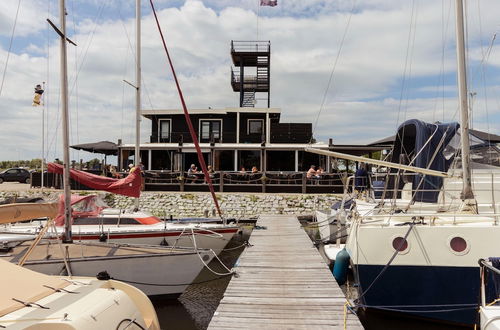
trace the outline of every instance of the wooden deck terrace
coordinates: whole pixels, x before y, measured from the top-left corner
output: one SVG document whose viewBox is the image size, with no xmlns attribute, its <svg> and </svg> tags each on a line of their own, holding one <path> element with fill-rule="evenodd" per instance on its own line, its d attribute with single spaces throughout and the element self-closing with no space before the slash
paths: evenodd
<svg viewBox="0 0 500 330">
<path fill-rule="evenodd" d="M 251 173 L 229 172 L 216 172 L 212 174 L 212 182 L 216 192 L 286 193 L 344 193 L 344 183 L 348 175 L 347 173 L 324 173 L 319 179 L 307 178 L 306 172 L 265 172 Z M 145 171 L 145 191 L 209 192 L 209 188 L 205 181 L 202 173 L 198 173 L 193 177 L 189 177 L 187 172 L 163 171 Z M 50 173 L 44 173 L 44 186 L 62 189 L 62 180 L 61 175 Z M 40 187 L 41 183 L 41 173 L 33 173 L 31 180 L 32 187 Z M 75 190 L 94 190 L 71 179 L 71 188 Z M 100 171 L 87 171 L 94 174 L 100 174 Z M 126 171 L 121 175 L 126 176 Z"/>
<path fill-rule="evenodd" d="M 344 308 L 346 300 L 342 291 L 333 276 L 295 216 L 260 216 L 257 224 L 265 229 L 253 231 L 250 241 L 251 246 L 245 249 L 235 267 L 238 276 L 232 278 L 219 305 L 207 329 L 363 329 L 358 317 Z"/>
<path fill-rule="evenodd" d="M 344 182 L 347 176 L 347 173 L 325 173 L 318 179 L 307 178 L 306 172 L 257 172 L 259 173 L 223 172 L 218 171 L 212 174 L 211 178 L 215 191 L 220 192 L 251 192 L 274 193 L 343 193 L 344 189 Z M 195 177 L 188 177 L 187 172 L 173 172 L 147 171 L 145 181 L 145 190 L 152 191 L 208 191 L 208 186 L 205 182 L 204 177 L 202 173 L 197 173 Z"/>
</svg>

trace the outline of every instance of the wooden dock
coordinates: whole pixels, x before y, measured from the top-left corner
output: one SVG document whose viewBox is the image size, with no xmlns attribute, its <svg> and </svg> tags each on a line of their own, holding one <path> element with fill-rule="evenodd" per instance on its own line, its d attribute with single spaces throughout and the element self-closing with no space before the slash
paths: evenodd
<svg viewBox="0 0 500 330">
<path fill-rule="evenodd" d="M 363 329 L 359 319 L 350 312 L 344 313 L 345 297 L 324 261 L 295 216 L 272 216 L 260 216 L 257 224 L 267 229 L 255 229 L 251 235 L 250 244 L 242 254 L 235 269 L 239 276 L 232 278 L 218 307 L 207 329 L 345 329 Z"/>
</svg>

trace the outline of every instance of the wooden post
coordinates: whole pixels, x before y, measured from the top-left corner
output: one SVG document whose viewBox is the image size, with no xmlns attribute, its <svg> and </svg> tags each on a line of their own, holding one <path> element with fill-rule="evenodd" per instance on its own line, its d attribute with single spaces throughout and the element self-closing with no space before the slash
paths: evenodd
<svg viewBox="0 0 500 330">
<path fill-rule="evenodd" d="M 262 184 L 262 193 L 266 193 L 266 181 L 268 180 L 261 180 Z M 266 173 L 264 170 L 262 177 L 267 177 L 266 174 Z"/>
<path fill-rule="evenodd" d="M 307 176 L 305 172 L 303 173 L 302 174 L 302 193 L 305 194 L 307 190 Z"/>
<path fill-rule="evenodd" d="M 223 192 L 224 190 L 224 172 L 222 171 L 220 171 L 220 185 L 219 192 Z"/>
<path fill-rule="evenodd" d="M 180 181 L 180 191 L 183 192 L 184 190 L 184 182 L 185 184 L 184 172 L 181 171 L 180 173 L 180 177 L 182 177 L 182 179 Z"/>
</svg>

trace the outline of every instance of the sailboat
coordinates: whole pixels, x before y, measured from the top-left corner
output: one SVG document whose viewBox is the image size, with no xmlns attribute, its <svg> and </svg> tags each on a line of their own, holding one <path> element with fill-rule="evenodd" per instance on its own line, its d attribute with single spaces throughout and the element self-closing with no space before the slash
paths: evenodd
<svg viewBox="0 0 500 330">
<path fill-rule="evenodd" d="M 69 165 L 69 131 L 66 51 L 65 16 L 65 0 L 60 0 L 59 5 L 61 29 L 58 33 L 61 37 L 61 93 L 64 164 L 63 179 L 65 206 L 64 211 L 64 232 L 61 243 L 58 236 L 55 241 L 43 240 L 37 244 L 37 240 L 30 246 L 27 241 L 7 251 L 3 257 L 13 262 L 21 261 L 25 267 L 47 274 L 56 275 L 63 273 L 68 275 L 87 276 L 95 276 L 100 273 L 99 278 L 107 279 L 114 278 L 130 283 L 151 296 L 162 295 L 179 296 L 215 255 L 213 251 L 199 248 L 185 249 L 169 247 L 125 244 L 94 243 L 96 244 L 73 242 L 73 238 L 71 218 L 71 193 L 69 183 L 70 174 Z M 48 231 L 51 225 L 51 221 L 47 221 L 43 230 Z M 140 5 L 136 11 L 140 16 Z M 140 175 L 137 169 L 136 177 Z"/>
<path fill-rule="evenodd" d="M 160 328 L 156 313 L 152 304 L 145 294 L 135 287 L 113 280 L 99 280 L 94 277 L 68 276 L 50 276 L 24 268 L 4 260 L 0 260 L 0 268 L 2 272 L 0 307 L 0 328 L 19 329 L 31 328 L 64 329 L 104 329 L 131 327 L 155 330 Z M 57 212 L 57 203 L 48 204 L 13 204 L 0 206 L 0 223 L 14 221 L 26 220 L 36 216 L 55 216 Z"/>
<path fill-rule="evenodd" d="M 456 0 L 456 29 L 460 123 L 438 123 L 430 124 L 417 120 L 411 120 L 402 124 L 399 128 L 393 152 L 407 151 L 401 158 L 394 153 L 393 160 L 401 163 L 387 162 L 325 151 L 307 150 L 316 153 L 392 168 L 393 177 L 385 182 L 392 188 L 392 202 L 355 200 L 355 206 L 351 213 L 352 221 L 346 245 L 346 250 L 358 289 L 357 307 L 365 309 L 371 309 L 462 325 L 471 325 L 477 321 L 478 299 L 480 291 L 478 259 L 500 255 L 499 197 L 500 169 L 498 162 L 499 150 L 485 141 L 475 141 L 469 131 L 464 31 L 464 0 Z M 496 301 L 498 294 L 490 283 L 483 289 L 486 301 Z M 455 189 L 460 185 L 461 193 Z M 410 198 L 404 197 L 410 191 Z"/>
<path fill-rule="evenodd" d="M 239 226 L 219 223 L 197 223 L 193 222 L 181 223 L 174 223 L 162 220 L 157 217 L 142 211 L 126 212 L 116 209 L 106 208 L 96 195 L 87 195 L 83 196 L 73 195 L 71 199 L 72 209 L 72 223 L 73 237 L 75 241 L 157 245 L 169 246 L 192 247 L 211 249 L 217 254 L 221 252 L 239 229 Z M 26 224 L 18 224 L 4 227 L 0 229 L 1 239 L 7 239 L 11 236 L 22 238 L 35 236 L 46 220 L 36 220 Z M 55 221 L 57 233 L 52 231 L 45 234 L 45 238 L 55 238 L 63 234 L 64 216 L 63 217 L 64 201 L 60 199 L 60 213 Z"/>
<path fill-rule="evenodd" d="M 93 212 L 91 217 L 82 215 L 77 218 L 78 225 L 74 226 L 74 231 L 79 234 L 74 239 L 85 241 L 106 241 L 118 243 L 160 244 L 171 246 L 196 247 L 210 249 L 219 254 L 239 230 L 239 225 L 229 224 L 224 220 L 220 223 L 205 222 L 205 223 L 184 221 L 177 223 L 166 223 L 154 216 L 138 211 L 139 205 L 139 198 L 135 195 L 136 199 L 136 210 L 123 216 L 120 211 L 116 212 Z M 134 153 L 135 171 L 134 175 L 138 181 L 138 171 L 140 167 L 140 138 L 141 104 L 141 29 L 140 0 L 136 0 L 136 79 L 135 84 L 128 83 L 135 89 L 136 115 L 135 149 Z M 119 185 L 113 179 L 99 177 L 82 171 L 70 170 L 67 166 L 64 172 L 61 165 L 51 163 L 48 167 L 49 172 L 67 175 L 68 170 L 71 178 L 83 184 L 96 189 L 102 189 L 116 193 L 122 193 L 128 189 L 127 184 L 138 184 L 132 179 L 125 178 Z M 200 163 L 203 167 L 208 184 L 217 209 L 220 212 L 211 181 L 206 172 L 206 166 L 199 147 L 189 116 L 186 108 L 186 119 L 200 158 Z M 20 234 L 29 234 L 38 229 L 28 226 L 23 227 L 17 226 L 6 229 L 6 232 Z M 72 204 L 71 197 L 66 197 L 62 203 L 68 205 Z M 129 223 L 124 223 L 123 218 L 132 219 Z M 99 219 L 95 220 L 96 215 Z M 62 225 L 61 221 L 57 224 Z"/>
<path fill-rule="evenodd" d="M 499 217 L 497 206 L 498 197 L 495 189 L 500 171 L 499 167 L 475 162 L 471 157 L 465 69 L 463 13 L 463 0 L 456 0 L 456 30 L 459 88 L 459 100 L 461 112 L 461 123 L 429 124 L 418 121 L 404 123 L 399 129 L 406 128 L 409 135 L 413 133 L 413 143 L 418 146 L 411 155 L 413 171 L 419 173 L 411 180 L 414 188 L 411 199 L 404 205 L 401 199 L 390 205 L 377 205 L 368 215 L 354 217 L 346 247 L 358 287 L 359 296 L 357 302 L 359 307 L 380 310 L 457 324 L 468 325 L 475 324 L 477 317 L 477 304 L 480 290 L 478 258 L 500 255 L 498 240 L 500 236 Z M 485 288 L 486 299 L 499 298 L 491 286 Z M 447 192 L 445 188 L 454 188 L 459 181 L 463 186 L 460 194 Z M 393 180 L 388 183 L 398 190 L 400 185 Z M 473 190 L 473 181 L 475 188 L 487 188 L 479 192 Z M 404 179 L 401 174 L 394 180 L 401 179 L 402 186 Z M 461 148 L 457 149 L 458 140 Z M 490 148 L 493 153 L 498 150 Z"/>
</svg>

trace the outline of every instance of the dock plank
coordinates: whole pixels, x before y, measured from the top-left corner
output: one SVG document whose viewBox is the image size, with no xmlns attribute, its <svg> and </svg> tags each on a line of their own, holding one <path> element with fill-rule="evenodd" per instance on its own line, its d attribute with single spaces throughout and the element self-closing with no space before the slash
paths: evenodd
<svg viewBox="0 0 500 330">
<path fill-rule="evenodd" d="M 266 229 L 254 230 L 250 239 L 251 246 L 246 248 L 234 268 L 238 275 L 232 278 L 216 311 L 213 316 L 208 329 L 343 329 L 363 329 L 359 319 L 351 313 L 343 313 L 346 300 L 342 291 L 334 279 L 330 271 L 295 216 L 260 216 L 257 224 Z"/>
</svg>

